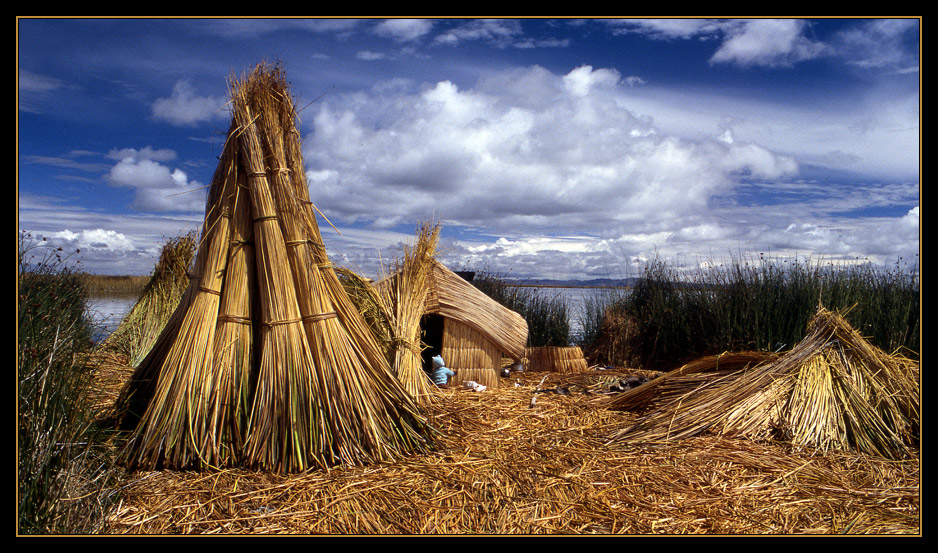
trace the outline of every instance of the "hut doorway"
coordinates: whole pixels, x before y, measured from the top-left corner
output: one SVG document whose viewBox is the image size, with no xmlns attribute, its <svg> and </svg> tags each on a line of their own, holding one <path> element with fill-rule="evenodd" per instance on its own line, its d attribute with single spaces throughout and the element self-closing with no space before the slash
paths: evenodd
<svg viewBox="0 0 938 553">
<path fill-rule="evenodd" d="M 422 352 L 422 362 L 423 370 L 429 374 L 432 370 L 432 357 L 442 354 L 444 331 L 445 317 L 439 314 L 425 314 L 421 319 L 421 324 L 422 340 L 427 347 Z"/>
</svg>

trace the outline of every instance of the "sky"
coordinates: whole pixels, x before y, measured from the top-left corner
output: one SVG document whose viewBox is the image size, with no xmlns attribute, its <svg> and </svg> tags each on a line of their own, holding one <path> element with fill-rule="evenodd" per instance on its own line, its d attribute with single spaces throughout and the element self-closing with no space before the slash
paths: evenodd
<svg viewBox="0 0 938 553">
<path fill-rule="evenodd" d="M 920 19 L 105 19 L 21 18 L 17 20 L 17 232 L 68 253 L 87 273 L 149 275 L 166 240 L 201 227 L 207 190 L 231 119 L 226 105 L 229 81 L 263 62 L 282 64 L 297 105 L 311 199 L 326 218 L 318 221 L 332 262 L 376 277 L 427 220 L 442 225 L 439 258 L 453 268 L 482 270 L 511 278 L 593 279 L 637 276 L 650 260 L 688 268 L 759 258 L 918 266 L 920 250 Z"/>
</svg>

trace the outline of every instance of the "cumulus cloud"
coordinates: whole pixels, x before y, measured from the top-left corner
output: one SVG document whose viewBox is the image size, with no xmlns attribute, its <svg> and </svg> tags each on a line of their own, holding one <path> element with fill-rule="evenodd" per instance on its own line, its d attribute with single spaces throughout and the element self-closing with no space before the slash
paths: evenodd
<svg viewBox="0 0 938 553">
<path fill-rule="evenodd" d="M 433 20 L 427 19 L 388 19 L 377 24 L 374 29 L 375 34 L 381 36 L 388 37 L 401 42 L 408 42 L 416 40 L 430 33 L 434 24 Z"/>
<path fill-rule="evenodd" d="M 579 232 L 612 227 L 640 220 L 661 220 L 694 214 L 706 206 L 710 197 L 733 186 L 735 175 L 782 178 L 796 173 L 796 163 L 755 144 L 710 140 L 695 142 L 659 134 L 649 118 L 633 113 L 623 104 L 621 76 L 614 70 L 582 66 L 558 77 L 538 67 L 510 72 L 504 79 L 494 75 L 475 88 L 462 90 L 447 80 L 411 94 L 335 97 L 324 103 L 313 119 L 313 131 L 305 140 L 313 201 L 339 219 L 390 226 L 435 214 L 455 224 L 496 228 L 548 229 L 562 224 Z M 501 88 L 507 82 L 524 84 Z"/>
<path fill-rule="evenodd" d="M 684 137 L 661 131 L 649 114 L 632 110 L 630 83 L 613 69 L 580 66 L 560 76 L 538 66 L 490 74 L 468 89 L 445 80 L 416 89 L 404 82 L 346 96 L 333 96 L 317 105 L 304 146 L 312 199 L 333 221 L 343 225 L 370 225 L 372 229 L 399 229 L 428 218 L 457 229 L 486 229 L 493 239 L 462 240 L 447 253 L 452 263 L 497 264 L 497 269 L 546 277 L 549 271 L 608 277 L 612 264 L 638 265 L 662 252 L 689 258 L 712 252 L 722 255 L 740 246 L 842 255 L 865 250 L 862 243 L 874 235 L 858 225 L 818 222 L 812 227 L 790 227 L 792 210 L 807 214 L 805 206 L 785 204 L 785 192 L 799 175 L 800 167 L 795 159 L 756 142 L 738 139 L 732 129 L 714 128 L 713 136 Z M 838 200 L 843 208 L 847 197 L 833 188 L 813 190 L 818 216 L 830 222 Z M 759 212 L 761 205 L 737 205 L 736 193 L 759 181 L 777 204 Z M 883 205 L 916 201 L 901 189 L 882 199 Z M 875 188 L 855 189 L 853 203 L 871 202 Z M 885 246 L 883 256 L 899 248 Z"/>
<path fill-rule="evenodd" d="M 154 101 L 151 108 L 153 117 L 158 120 L 164 121 L 173 125 L 184 126 L 190 126 L 228 117 L 228 113 L 225 111 L 226 99 L 221 97 L 198 96 L 196 91 L 189 81 L 181 80 L 176 83 L 169 98 L 160 98 Z"/>
<path fill-rule="evenodd" d="M 803 20 L 791 19 L 758 19 L 733 22 L 725 28 L 726 34 L 724 41 L 711 59 L 711 63 L 732 63 L 743 66 L 768 66 L 789 65 L 817 57 L 826 51 L 826 46 L 805 36 L 804 31 L 806 24 Z"/>
<path fill-rule="evenodd" d="M 107 182 L 114 186 L 132 188 L 136 191 L 132 208 L 142 211 L 200 211 L 204 209 L 204 192 L 198 182 L 189 180 L 187 174 L 179 168 L 171 168 L 163 163 L 175 159 L 175 153 L 170 150 L 163 149 L 155 150 L 148 147 L 141 150 L 129 149 L 114 150 L 108 154 L 107 158 L 119 160 L 110 169 L 106 177 Z"/>
</svg>

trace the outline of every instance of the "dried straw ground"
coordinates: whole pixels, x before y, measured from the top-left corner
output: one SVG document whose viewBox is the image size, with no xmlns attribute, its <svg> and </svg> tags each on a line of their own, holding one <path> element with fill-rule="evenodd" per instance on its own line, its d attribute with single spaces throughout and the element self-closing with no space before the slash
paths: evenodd
<svg viewBox="0 0 938 553">
<path fill-rule="evenodd" d="M 238 469 L 197 472 L 164 471 L 131 473 L 122 492 L 122 502 L 110 520 L 112 533 L 149 534 L 649 534 L 919 534 L 919 460 L 890 461 L 869 456 L 796 450 L 785 444 L 735 440 L 705 435 L 667 444 L 609 445 L 610 434 L 635 422 L 635 415 L 599 407 L 609 383 L 630 372 L 597 371 L 583 374 L 528 373 L 514 379 L 519 385 L 478 392 L 447 390 L 440 401 L 428 407 L 431 421 L 444 435 L 437 450 L 407 458 L 402 462 L 282 475 Z M 570 394 L 550 393 L 565 386 Z"/>
</svg>

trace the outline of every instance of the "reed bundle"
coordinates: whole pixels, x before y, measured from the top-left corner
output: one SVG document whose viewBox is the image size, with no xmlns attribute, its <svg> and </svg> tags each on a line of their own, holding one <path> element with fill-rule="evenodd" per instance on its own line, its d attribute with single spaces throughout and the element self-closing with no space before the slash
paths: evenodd
<svg viewBox="0 0 938 553">
<path fill-rule="evenodd" d="M 703 383 L 709 382 L 725 375 L 745 370 L 778 358 L 778 354 L 770 352 L 725 352 L 721 354 L 703 357 L 666 373 L 662 374 L 642 385 L 616 395 L 608 401 L 608 409 L 641 412 L 668 404 L 676 397 L 682 396 L 689 391 L 696 389 Z"/>
<path fill-rule="evenodd" d="M 541 371 L 571 374 L 586 372 L 588 368 L 588 364 L 580 347 L 574 346 L 567 347 L 559 346 L 545 346 L 541 347 L 530 347 L 526 349 L 527 371 L 537 372 Z"/>
<path fill-rule="evenodd" d="M 389 365 L 393 366 L 395 353 L 395 344 L 394 331 L 375 284 L 369 279 L 358 274 L 346 267 L 336 267 L 335 270 L 351 302 L 362 316 L 388 361 Z"/>
<path fill-rule="evenodd" d="M 395 378 L 364 319 L 351 302 L 325 252 L 305 180 L 295 111 L 281 68 L 261 64 L 242 80 L 231 80 L 232 123 L 218 169 L 211 184 L 196 269 L 186 296 L 151 353 L 138 367 L 121 400 L 139 420 L 122 456 L 128 464 L 149 467 L 245 466 L 276 471 L 299 471 L 310 468 L 391 460 L 429 445 L 434 436 L 415 402 Z"/>
<path fill-rule="evenodd" d="M 436 389 L 423 370 L 421 332 L 421 319 L 426 312 L 432 265 L 439 239 L 440 226 L 424 223 L 418 227 L 415 245 L 404 248 L 403 257 L 399 260 L 391 275 L 383 280 L 378 287 L 378 297 L 389 321 L 392 331 L 393 372 L 401 382 L 405 390 L 420 403 L 432 402 Z"/>
<path fill-rule="evenodd" d="M 908 456 L 917 442 L 920 416 L 918 370 L 916 365 L 903 358 L 889 355 L 871 345 L 837 313 L 820 308 L 811 321 L 806 337 L 795 347 L 778 358 L 747 369 L 714 373 L 714 378 L 702 379 L 694 389 L 682 394 L 672 394 L 672 399 L 639 420 L 631 427 L 613 434 L 609 441 L 625 443 L 683 439 L 709 430 L 727 436 L 785 440 L 799 446 L 860 452 L 892 459 Z"/>
<path fill-rule="evenodd" d="M 120 324 L 98 348 L 126 355 L 133 366 L 139 364 L 150 350 L 179 303 L 189 283 L 188 271 L 195 253 L 197 235 L 193 232 L 169 239 L 163 246 L 157 263 L 153 272 L 149 277 L 139 297 Z"/>
</svg>

